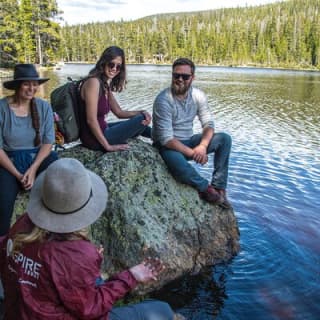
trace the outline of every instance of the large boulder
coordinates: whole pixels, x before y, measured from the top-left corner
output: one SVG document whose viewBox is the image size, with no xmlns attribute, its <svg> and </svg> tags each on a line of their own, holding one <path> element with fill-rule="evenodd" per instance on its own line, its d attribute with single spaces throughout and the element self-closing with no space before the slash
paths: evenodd
<svg viewBox="0 0 320 320">
<path fill-rule="evenodd" d="M 148 256 L 158 257 L 166 263 L 166 269 L 157 283 L 139 288 L 139 293 L 144 293 L 151 290 L 159 288 L 170 281 L 188 273 L 198 271 L 204 266 L 212 265 L 228 260 L 239 251 L 239 232 L 236 219 L 233 210 L 209 204 L 200 199 L 195 189 L 177 182 L 168 171 L 158 152 L 150 144 L 138 139 L 130 141 L 130 150 L 113 153 L 94 152 L 79 146 L 61 152 L 59 157 L 74 157 L 83 162 L 85 166 L 101 176 L 109 189 L 109 196 L 107 208 L 100 219 L 90 228 L 95 243 L 104 245 L 105 251 L 104 267 L 110 274 L 134 265 L 138 263 Z M 19 198 L 16 204 L 16 211 L 23 211 L 27 197 L 27 193 L 23 193 Z"/>
</svg>

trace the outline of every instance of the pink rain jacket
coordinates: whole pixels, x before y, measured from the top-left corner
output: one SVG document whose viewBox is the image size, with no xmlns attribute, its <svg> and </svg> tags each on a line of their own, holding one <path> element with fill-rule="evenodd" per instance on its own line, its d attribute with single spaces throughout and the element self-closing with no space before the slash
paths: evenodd
<svg viewBox="0 0 320 320">
<path fill-rule="evenodd" d="M 59 320 L 80 319 L 108 319 L 108 313 L 115 302 L 136 286 L 137 282 L 129 270 L 119 273 L 100 286 L 96 286 L 96 280 L 100 275 L 100 268 L 102 259 L 95 246 L 88 241 L 83 240 L 65 241 L 47 241 L 43 243 L 34 243 L 24 246 L 21 251 L 9 256 L 12 246 L 12 236 L 18 232 L 30 232 L 34 226 L 26 213 L 14 225 L 7 236 L 0 238 L 0 268 L 2 281 L 5 289 L 5 320 L 28 319 L 32 320 L 55 319 Z"/>
</svg>

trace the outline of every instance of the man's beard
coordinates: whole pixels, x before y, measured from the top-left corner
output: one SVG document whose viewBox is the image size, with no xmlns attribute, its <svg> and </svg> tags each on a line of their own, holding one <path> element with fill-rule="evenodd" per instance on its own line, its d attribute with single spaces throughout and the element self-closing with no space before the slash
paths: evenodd
<svg viewBox="0 0 320 320">
<path fill-rule="evenodd" d="M 177 83 L 173 81 L 172 84 L 171 89 L 172 87 L 172 93 L 175 95 L 185 95 L 189 89 L 191 84 L 192 83 L 185 84 L 185 82 L 179 82 L 177 85 Z"/>
</svg>

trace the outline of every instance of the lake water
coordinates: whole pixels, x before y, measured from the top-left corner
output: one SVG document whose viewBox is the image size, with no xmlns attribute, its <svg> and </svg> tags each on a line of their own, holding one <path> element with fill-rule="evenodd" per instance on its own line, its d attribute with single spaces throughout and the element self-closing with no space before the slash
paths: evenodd
<svg viewBox="0 0 320 320">
<path fill-rule="evenodd" d="M 224 265 L 218 265 L 201 275 L 192 276 L 177 284 L 172 284 L 163 298 L 188 319 L 259 320 L 288 319 L 315 320 L 320 319 L 320 142 L 320 73 L 242 68 L 228 68 L 198 67 L 194 84 L 206 92 L 215 117 L 216 131 L 225 131 L 233 137 L 228 190 L 239 223 L 241 251 L 233 260 Z M 170 66 L 129 66 L 127 90 L 117 96 L 122 108 L 152 110 L 152 103 L 157 93 L 171 83 L 171 70 Z M 54 86 L 66 81 L 67 75 L 76 78 L 86 75 L 91 65 L 64 65 L 61 70 L 49 72 L 50 81 L 43 87 L 45 97 Z M 210 164 L 204 167 L 197 167 L 209 180 L 212 168 Z M 200 130 L 198 122 L 195 127 Z"/>
</svg>

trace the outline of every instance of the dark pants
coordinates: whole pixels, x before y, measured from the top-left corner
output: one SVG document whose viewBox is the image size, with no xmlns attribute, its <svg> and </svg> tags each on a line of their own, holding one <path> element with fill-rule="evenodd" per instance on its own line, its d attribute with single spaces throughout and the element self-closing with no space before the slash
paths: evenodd
<svg viewBox="0 0 320 320">
<path fill-rule="evenodd" d="M 139 114 L 129 119 L 124 121 L 121 121 L 108 123 L 108 127 L 105 129 L 104 134 L 106 138 L 111 145 L 118 144 L 122 144 L 127 143 L 128 139 L 136 137 L 140 135 L 151 139 L 151 128 L 142 124 L 142 122 L 144 119 L 144 114 Z"/>
<path fill-rule="evenodd" d="M 156 300 L 146 300 L 140 303 L 128 306 L 112 308 L 109 314 L 109 320 L 168 320 L 174 320 L 174 314 L 170 306 L 165 302 L 160 301 Z"/>
<path fill-rule="evenodd" d="M 19 181 L 12 174 L 2 167 L 0 165 L 0 236 L 5 235 L 9 230 L 12 216 L 14 208 L 14 204 L 18 193 L 21 189 L 21 185 Z M 47 158 L 42 162 L 37 172 L 37 175 L 43 171 L 54 161 L 58 159 L 57 152 L 51 152 Z"/>
<path fill-rule="evenodd" d="M 199 173 L 189 162 L 190 159 L 186 158 L 182 153 L 156 144 L 155 146 L 158 147 L 161 155 L 168 168 L 174 177 L 181 182 L 195 187 L 198 191 L 202 192 L 206 190 L 209 184 L 207 180 L 199 174 Z M 229 157 L 232 143 L 231 138 L 227 133 L 216 133 L 212 138 L 207 149 L 207 153 L 214 153 L 214 158 L 213 169 L 211 184 L 218 189 L 226 189 L 227 185 L 228 171 Z M 196 147 L 200 143 L 202 136 L 201 134 L 197 134 L 186 140 L 180 140 L 180 142 L 189 147 L 192 148 Z"/>
</svg>

